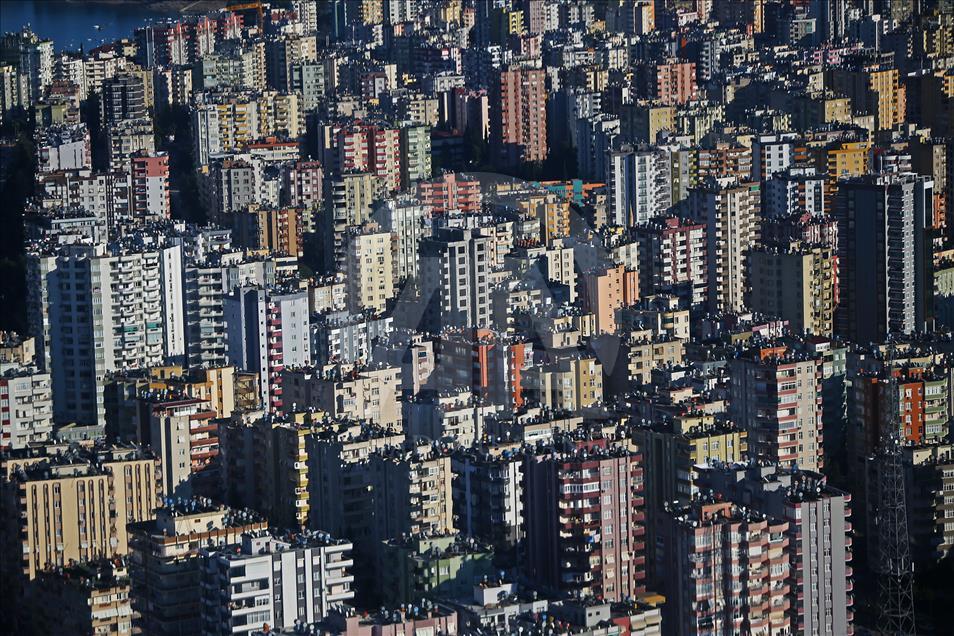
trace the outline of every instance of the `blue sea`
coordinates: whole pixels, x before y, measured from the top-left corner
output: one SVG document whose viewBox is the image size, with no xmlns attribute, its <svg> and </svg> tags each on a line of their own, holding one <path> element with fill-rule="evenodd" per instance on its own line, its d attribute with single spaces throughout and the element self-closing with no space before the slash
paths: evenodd
<svg viewBox="0 0 954 636">
<path fill-rule="evenodd" d="M 16 31 L 27 25 L 42 38 L 53 39 L 55 50 L 89 50 L 102 44 L 131 36 L 137 27 L 172 16 L 179 15 L 174 11 L 162 11 L 154 5 L 129 2 L 120 4 L 79 1 L 47 0 L 0 0 L 0 32 Z"/>
</svg>

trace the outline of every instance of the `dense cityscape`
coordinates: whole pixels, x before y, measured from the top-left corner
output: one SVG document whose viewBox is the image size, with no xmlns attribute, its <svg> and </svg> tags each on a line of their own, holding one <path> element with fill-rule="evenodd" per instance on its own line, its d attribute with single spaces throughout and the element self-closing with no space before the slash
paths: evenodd
<svg viewBox="0 0 954 636">
<path fill-rule="evenodd" d="M 194 2 L 105 2 L 144 13 L 127 33 L 83 22 L 79 49 L 9 17 L 0 26 L 0 521 L 0 582 L 5 634 L 296 635 L 405 636 L 536 634 L 600 636 L 946 634 L 954 616 L 954 0 L 205 0 Z M 96 3 L 62 2 L 59 25 Z"/>
</svg>

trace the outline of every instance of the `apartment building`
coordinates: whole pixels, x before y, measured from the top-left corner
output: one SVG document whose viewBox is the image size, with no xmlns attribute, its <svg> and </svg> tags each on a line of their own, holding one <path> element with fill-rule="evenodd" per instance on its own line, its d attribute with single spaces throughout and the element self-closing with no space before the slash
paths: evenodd
<svg viewBox="0 0 954 636">
<path fill-rule="evenodd" d="M 43 633 L 100 634 L 132 635 L 135 615 L 132 609 L 130 594 L 131 588 L 125 559 L 117 558 L 91 561 L 42 572 L 26 588 L 22 604 L 29 614 L 31 627 Z"/>
<path fill-rule="evenodd" d="M 818 360 L 812 356 L 792 351 L 785 346 L 752 348 L 730 362 L 731 399 L 729 412 L 733 421 L 748 432 L 748 450 L 753 458 L 765 458 L 784 467 L 796 466 L 805 470 L 820 471 L 824 465 L 822 391 Z"/>
<path fill-rule="evenodd" d="M 355 313 L 369 311 L 379 314 L 384 312 L 392 298 L 396 295 L 394 263 L 394 243 L 391 232 L 380 231 L 373 227 L 355 228 L 347 236 L 347 253 L 345 270 L 347 279 L 349 310 Z"/>
<path fill-rule="evenodd" d="M 89 449 L 76 446 L 47 444 L 38 452 L 14 451 L 4 458 L 2 465 L 2 488 L 5 510 L 11 511 L 4 523 L 2 532 L 9 568 L 5 575 L 34 579 L 41 570 L 80 562 L 125 555 L 129 550 L 130 535 L 126 524 L 152 519 L 164 493 L 159 459 L 132 446 L 102 446 Z"/>
<path fill-rule="evenodd" d="M 223 549 L 203 548 L 201 555 L 202 634 L 206 636 L 249 635 L 257 632 L 267 625 L 269 629 L 290 629 L 301 623 L 315 623 L 353 598 L 350 551 L 352 547 L 348 541 L 334 539 L 325 533 L 307 532 L 288 537 L 277 536 L 266 531 L 243 533 L 240 547 Z"/>
<path fill-rule="evenodd" d="M 738 633 L 746 630 L 769 636 L 780 636 L 791 633 L 789 566 L 784 552 L 790 543 L 787 522 L 726 502 L 700 499 L 692 503 L 671 508 L 667 516 L 664 559 L 656 567 L 665 583 L 664 622 L 669 633 L 679 636 L 714 633 Z M 728 553 L 733 558 L 721 558 Z"/>
<path fill-rule="evenodd" d="M 446 227 L 436 229 L 435 235 L 422 239 L 419 248 L 419 271 L 422 300 L 424 307 L 420 328 L 435 333 L 446 327 L 490 327 L 490 238 L 478 231 Z"/>
<path fill-rule="evenodd" d="M 851 495 L 828 485 L 826 477 L 816 472 L 782 468 L 769 463 L 758 463 L 753 465 L 716 466 L 703 469 L 700 481 L 704 488 L 720 493 L 731 501 L 787 522 L 785 555 L 787 560 L 788 585 L 791 595 L 788 613 L 792 630 L 796 633 L 826 634 L 832 636 L 854 633 L 853 611 Z"/>
<path fill-rule="evenodd" d="M 312 367 L 287 369 L 283 371 L 283 383 L 285 412 L 292 412 L 296 409 L 314 409 L 325 412 L 331 417 L 358 420 L 376 424 L 387 427 L 398 426 L 401 421 L 401 409 L 398 399 L 401 382 L 401 368 L 391 366 L 330 364 L 322 368 Z"/>
<path fill-rule="evenodd" d="M 241 418 L 221 425 L 219 432 L 221 478 L 218 485 L 224 498 L 229 505 L 258 511 L 278 527 L 288 529 L 307 527 L 310 511 L 307 439 L 315 420 L 310 413 L 296 413 L 285 416 L 274 414 L 266 415 L 260 411 L 247 413 Z"/>
<path fill-rule="evenodd" d="M 494 153 L 504 165 L 517 165 L 522 162 L 541 162 L 547 158 L 547 96 L 545 71 L 539 69 L 512 67 L 500 71 L 491 87 L 490 106 L 490 142 Z"/>
<path fill-rule="evenodd" d="M 459 211 L 466 214 L 478 212 L 481 208 L 482 196 L 480 182 L 463 174 L 449 172 L 434 179 L 421 182 L 417 184 L 417 196 L 422 204 L 429 207 L 434 215 L 439 216 L 451 211 Z"/>
<path fill-rule="evenodd" d="M 6 408 L 0 410 L 0 450 L 6 451 L 18 449 L 47 441 L 53 431 L 53 405 L 51 377 L 49 373 L 41 372 L 34 366 L 26 366 L 13 363 L 0 363 L 0 403 L 7 404 Z"/>
<path fill-rule="evenodd" d="M 668 153 L 660 149 L 635 147 L 628 144 L 624 144 L 609 150 L 606 159 L 605 179 L 607 186 L 611 221 L 617 225 L 627 227 L 648 222 L 653 218 L 666 213 L 672 204 L 671 189 L 670 163 Z"/>
<path fill-rule="evenodd" d="M 907 334 L 930 329 L 933 325 L 933 282 L 930 231 L 933 214 L 933 180 L 912 174 L 874 175 L 841 181 L 833 213 L 838 223 L 839 309 L 836 315 L 836 328 L 840 334 L 860 343 L 880 341 L 890 334 Z"/>
<path fill-rule="evenodd" d="M 706 226 L 707 252 L 707 284 L 709 309 L 713 311 L 742 311 L 745 307 L 745 298 L 749 283 L 746 266 L 748 252 L 759 239 L 760 199 L 760 185 L 755 183 L 740 183 L 728 178 L 708 179 L 699 187 L 691 190 L 690 199 L 691 219 Z"/>
<path fill-rule="evenodd" d="M 708 278 L 706 225 L 671 216 L 651 220 L 634 228 L 633 233 L 638 244 L 639 266 L 639 296 L 645 296 L 663 293 L 674 294 L 689 301 L 692 306 L 702 306 L 706 303 Z"/>
<path fill-rule="evenodd" d="M 384 605 L 393 606 L 403 603 L 419 603 L 424 599 L 436 600 L 458 598 L 472 591 L 474 584 L 495 574 L 493 562 L 494 553 L 490 547 L 472 538 L 455 533 L 440 535 L 423 534 L 412 537 L 400 537 L 384 541 L 380 578 L 378 582 L 378 593 Z"/>
<path fill-rule="evenodd" d="M 131 160 L 132 210 L 133 217 L 140 223 L 151 221 L 161 221 L 171 218 L 171 196 L 169 182 L 169 159 L 167 154 L 163 152 L 155 155 L 133 156 Z"/>
<path fill-rule="evenodd" d="M 153 248 L 120 243 L 111 245 L 68 246 L 56 252 L 39 252 L 28 255 L 28 322 L 38 338 L 38 357 L 52 376 L 55 419 L 103 426 L 105 419 L 103 390 L 106 374 L 120 369 L 150 366 L 181 358 L 185 352 L 182 298 L 182 254 L 180 244 Z"/>
<path fill-rule="evenodd" d="M 643 469 L 640 455 L 629 451 L 604 438 L 557 441 L 553 447 L 524 454 L 524 509 L 526 529 L 526 573 L 535 584 L 552 593 L 601 597 L 612 602 L 645 593 L 645 509 L 643 489 Z"/>
<path fill-rule="evenodd" d="M 461 533 L 488 543 L 499 552 L 517 547 L 525 537 L 523 482 L 523 459 L 516 450 L 505 445 L 495 446 L 474 446 L 456 451 L 452 456 L 452 470 L 454 474 L 452 488 L 454 509 L 458 519 L 456 525 Z"/>
<path fill-rule="evenodd" d="M 130 554 L 128 563 L 132 589 L 133 609 L 139 615 L 134 626 L 144 633 L 166 636 L 202 633 L 202 549 L 206 546 L 233 546 L 240 543 L 244 533 L 265 531 L 268 523 L 255 513 L 245 510 L 233 510 L 204 499 L 186 499 L 181 501 L 171 500 L 157 511 L 154 519 L 130 525 Z"/>
<path fill-rule="evenodd" d="M 305 366 L 311 363 L 308 296 L 302 290 L 240 286 L 225 299 L 223 311 L 229 362 L 239 369 L 258 373 L 261 402 L 269 412 L 281 412 L 284 404 L 282 388 L 282 372 L 285 367 Z"/>
<path fill-rule="evenodd" d="M 837 292 L 837 267 L 836 254 L 832 248 L 824 246 L 800 245 L 793 243 L 787 248 L 764 247 L 750 250 L 748 262 L 751 290 L 749 307 L 754 311 L 786 320 L 795 332 L 824 336 L 832 336 Z"/>
</svg>

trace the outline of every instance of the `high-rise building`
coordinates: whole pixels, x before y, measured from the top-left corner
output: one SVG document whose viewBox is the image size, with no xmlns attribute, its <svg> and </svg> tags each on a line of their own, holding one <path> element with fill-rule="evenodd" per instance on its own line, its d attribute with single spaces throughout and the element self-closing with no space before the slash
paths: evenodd
<svg viewBox="0 0 954 636">
<path fill-rule="evenodd" d="M 355 596 L 351 586 L 354 577 L 349 573 L 351 544 L 343 540 L 336 540 L 323 533 L 307 533 L 285 538 L 260 531 L 242 534 L 240 547 L 203 548 L 200 578 L 204 601 L 201 606 L 202 634 L 210 636 L 230 636 L 234 634 L 250 634 L 266 625 L 270 628 L 289 629 L 301 624 L 313 624 Z"/>
<path fill-rule="evenodd" d="M 546 79 L 545 70 L 514 67 L 507 70 L 501 70 L 493 83 L 490 104 L 490 134 L 492 150 L 504 165 L 517 165 L 522 162 L 541 162 L 547 158 L 548 152 L 547 142 Z"/>
<path fill-rule="evenodd" d="M 103 634 L 132 635 L 135 616 L 131 606 L 129 576 L 124 559 L 102 559 L 44 571 L 26 587 L 25 598 L 17 600 L 23 615 L 27 616 L 31 627 L 45 633 Z"/>
<path fill-rule="evenodd" d="M 502 446 L 494 447 L 459 449 L 452 457 L 454 510 L 458 518 L 457 525 L 461 533 L 483 540 L 501 551 L 517 547 L 525 537 L 523 483 L 523 459 L 515 450 Z"/>
<path fill-rule="evenodd" d="M 283 384 L 286 412 L 293 412 L 292 406 L 297 404 L 300 409 L 313 408 L 322 411 L 333 417 L 351 419 L 388 427 L 397 426 L 401 419 L 401 410 L 398 398 L 401 381 L 401 370 L 398 366 L 377 365 L 373 366 L 347 365 L 337 363 L 321 368 L 298 368 L 284 370 Z"/>
<path fill-rule="evenodd" d="M 219 452 L 218 425 L 212 421 L 216 414 L 211 408 L 208 401 L 175 394 L 169 395 L 164 393 L 142 400 L 149 413 L 148 429 L 141 431 L 141 442 L 154 449 L 161 461 L 163 486 L 167 496 L 186 497 L 199 493 L 212 495 L 218 490 L 216 458 Z"/>
<path fill-rule="evenodd" d="M 214 252 L 202 260 L 191 263 L 184 268 L 184 296 L 187 357 L 189 366 L 221 366 L 227 364 L 228 356 L 224 312 L 225 299 L 237 286 L 246 285 L 273 286 L 276 282 L 276 259 L 244 259 L 240 252 Z"/>
<path fill-rule="evenodd" d="M 816 173 L 815 168 L 789 168 L 775 173 L 764 181 L 764 217 L 769 218 L 781 218 L 802 212 L 814 215 L 824 214 L 829 211 L 826 207 L 826 179 L 824 175 Z"/>
<path fill-rule="evenodd" d="M 697 223 L 673 216 L 656 218 L 633 229 L 638 246 L 639 268 L 639 297 L 663 294 L 677 295 L 694 307 L 704 306 L 707 301 L 707 284 L 708 280 L 706 226 L 702 223 Z"/>
<path fill-rule="evenodd" d="M 234 510 L 212 503 L 207 499 L 187 499 L 182 501 L 170 500 L 167 505 L 157 510 L 154 519 L 129 525 L 130 543 L 129 570 L 132 586 L 133 609 L 138 613 L 136 627 L 144 633 L 166 636 L 201 633 L 203 600 L 202 585 L 202 548 L 209 546 L 233 546 L 241 543 L 242 535 L 248 532 L 260 532 L 268 529 L 268 522 L 249 510 Z"/>
<path fill-rule="evenodd" d="M 606 159 L 606 173 L 605 178 L 607 186 L 611 219 L 614 224 L 625 227 L 648 222 L 652 218 L 666 213 L 672 203 L 671 198 L 670 165 L 668 154 L 662 150 L 636 148 L 625 143 L 618 148 L 609 150 Z"/>
<path fill-rule="evenodd" d="M 537 585 L 558 594 L 580 594 L 615 601 L 645 593 L 645 566 L 643 472 L 640 455 L 627 450 L 604 438 L 589 440 L 567 440 L 556 442 L 556 446 L 526 453 L 524 465 L 524 509 L 526 533 L 526 574 Z"/>
<path fill-rule="evenodd" d="M 952 375 L 949 365 L 936 365 L 911 360 L 900 369 L 885 368 L 876 370 L 862 370 L 852 375 L 850 391 L 847 402 L 847 444 L 849 461 L 860 471 L 866 458 L 875 453 L 880 447 L 882 433 L 892 425 L 892 418 L 896 418 L 897 436 L 902 444 L 917 447 L 932 446 L 943 442 L 948 433 L 948 423 L 953 412 L 949 402 L 952 391 L 951 383 Z"/>
<path fill-rule="evenodd" d="M 436 230 L 435 234 L 421 241 L 419 249 L 419 271 L 423 308 L 421 328 L 435 332 L 446 326 L 469 327 L 489 327 L 491 314 L 489 249 L 491 239 L 474 230 L 444 227 Z"/>
<path fill-rule="evenodd" d="M 54 44 L 52 40 L 41 39 L 30 30 L 29 26 L 25 26 L 18 32 L 6 33 L 0 40 L 0 62 L 12 65 L 26 78 L 26 94 L 21 97 L 21 104 L 26 107 L 39 101 L 45 88 L 52 83 L 54 66 Z"/>
<path fill-rule="evenodd" d="M 105 124 L 111 124 L 124 119 L 141 119 L 149 116 L 147 92 L 143 74 L 134 72 L 118 73 L 102 83 L 100 102 L 101 121 Z"/>
<path fill-rule="evenodd" d="M 326 528 L 334 534 L 348 535 L 357 543 L 370 531 L 365 522 L 371 502 L 367 495 L 370 483 L 370 473 L 355 465 L 365 462 L 371 454 L 380 449 L 392 446 L 401 446 L 405 440 L 404 433 L 396 429 L 387 429 L 375 424 L 361 424 L 341 418 L 333 420 L 326 426 L 314 427 L 311 434 L 306 437 L 308 470 L 308 496 L 311 504 L 309 524 L 310 528 Z"/>
<path fill-rule="evenodd" d="M 666 510 L 672 502 L 687 504 L 700 495 L 701 490 L 698 479 L 699 467 L 712 463 L 724 462 L 730 464 L 743 461 L 747 458 L 747 432 L 734 424 L 716 420 L 711 416 L 701 416 L 689 413 L 668 418 L 664 421 L 649 421 L 633 429 L 632 434 L 641 451 L 644 466 L 647 521 L 647 551 L 649 576 L 657 584 L 661 583 L 656 575 L 656 564 L 663 556 Z"/>
<path fill-rule="evenodd" d="M 825 336 L 832 336 L 836 294 L 837 270 L 835 254 L 831 248 L 822 246 L 801 246 L 793 243 L 788 249 L 781 247 L 760 247 L 749 252 L 748 265 L 751 290 L 749 306 L 752 310 L 788 321 L 790 328 L 797 332 Z"/>
<path fill-rule="evenodd" d="M 741 311 L 745 306 L 745 298 L 748 288 L 747 258 L 749 250 L 755 245 L 759 237 L 760 201 L 760 186 L 755 183 L 740 183 L 728 178 L 713 179 L 709 178 L 700 186 L 691 190 L 689 204 L 692 220 L 706 225 L 707 249 L 707 280 L 709 309 L 715 311 Z"/>
<path fill-rule="evenodd" d="M 400 281 L 418 277 L 418 257 L 420 243 L 427 230 L 427 222 L 430 217 L 431 211 L 427 205 L 419 203 L 415 196 L 403 196 L 398 198 L 386 200 L 374 210 L 373 218 L 384 230 L 391 233 L 394 244 L 393 265 L 395 280 Z"/>
<path fill-rule="evenodd" d="M 497 574 L 493 563 L 494 551 L 485 543 L 461 534 L 452 533 L 440 535 L 421 534 L 393 538 L 385 541 L 379 566 L 381 570 L 377 583 L 378 593 L 382 602 L 388 605 L 419 602 L 423 599 L 448 598 L 461 598 L 473 590 L 473 583 Z"/>
<path fill-rule="evenodd" d="M 91 136 L 88 128 L 84 122 L 79 124 L 66 124 L 44 128 L 35 135 L 35 143 L 37 158 L 37 168 L 39 172 L 54 172 L 64 170 L 79 170 L 92 168 Z"/>
<path fill-rule="evenodd" d="M 53 430 L 52 382 L 50 374 L 39 370 L 35 366 L 0 362 L 0 403 L 9 404 L 8 408 L 0 410 L 0 450 L 18 449 L 47 441 Z"/>
<path fill-rule="evenodd" d="M 583 307 L 596 316 L 598 333 L 615 333 L 618 327 L 616 316 L 618 309 L 635 304 L 638 299 L 638 285 L 637 272 L 620 265 L 595 269 L 582 274 L 580 286 Z"/>
<path fill-rule="evenodd" d="M 909 334 L 930 329 L 933 324 L 933 264 L 930 233 L 933 201 L 933 183 L 929 178 L 908 174 L 895 175 L 873 175 L 840 182 L 835 209 L 838 231 L 839 303 L 836 313 L 836 328 L 839 333 L 859 343 L 880 341 L 890 334 Z"/>
<path fill-rule="evenodd" d="M 394 243 L 391 232 L 380 231 L 375 227 L 353 228 L 349 231 L 345 272 L 347 276 L 348 304 L 350 311 L 357 313 L 368 310 L 378 314 L 385 312 L 389 302 L 396 295 L 393 251 Z"/>
<path fill-rule="evenodd" d="M 649 95 L 663 104 L 672 105 L 682 105 L 696 98 L 697 93 L 696 78 L 696 63 L 680 61 L 674 59 L 653 66 L 647 76 Z"/>
<path fill-rule="evenodd" d="M 432 175 L 432 160 L 430 127 L 421 124 L 405 123 L 400 128 L 400 149 L 401 187 L 406 190 L 416 183 L 426 179 L 430 179 Z"/>
<path fill-rule="evenodd" d="M 599 113 L 583 118 L 579 118 L 573 122 L 576 132 L 577 165 L 580 177 L 586 179 L 603 179 L 610 169 L 608 163 L 612 160 L 608 156 L 614 140 L 618 137 L 621 131 L 621 123 L 619 118 L 608 114 Z"/>
<path fill-rule="evenodd" d="M 417 186 L 417 195 L 423 205 L 429 206 L 433 214 L 439 216 L 451 211 L 458 211 L 466 214 L 478 212 L 481 208 L 482 198 L 481 186 L 479 181 L 466 175 L 450 172 L 432 180 L 419 182 Z"/>
<path fill-rule="evenodd" d="M 155 141 L 155 136 L 153 120 L 149 118 L 142 118 L 138 119 L 121 119 L 107 126 L 107 145 L 109 152 L 109 170 L 127 172 L 131 171 L 131 157 L 136 154 L 155 155 L 157 151 Z"/>
<path fill-rule="evenodd" d="M 161 221 L 171 218 L 171 198 L 169 182 L 169 156 L 163 152 L 154 156 L 144 155 L 133 156 L 131 160 L 132 200 L 132 214 L 141 223 L 151 221 Z"/>
<path fill-rule="evenodd" d="M 32 579 L 42 570 L 93 560 L 125 555 L 129 550 L 130 537 L 127 524 L 151 519 L 161 501 L 163 490 L 159 459 L 133 446 L 114 446 L 89 449 L 76 446 L 48 444 L 39 450 L 13 452 L 3 458 L 0 485 L 6 514 L 2 528 L 5 575 Z"/>
<path fill-rule="evenodd" d="M 747 431 L 749 455 L 754 458 L 765 458 L 784 467 L 796 466 L 803 469 L 818 471 L 824 466 L 822 427 L 821 380 L 816 359 L 781 346 L 753 348 L 730 362 L 731 394 L 730 414 L 734 422 Z"/>
<path fill-rule="evenodd" d="M 182 254 L 181 245 L 139 248 L 100 244 L 93 246 L 70 245 L 55 253 L 33 253 L 28 258 L 27 278 L 29 282 L 28 315 L 32 332 L 38 336 L 38 357 L 52 376 L 55 419 L 59 421 L 98 425 L 104 424 L 103 387 L 106 374 L 120 369 L 151 366 L 184 358 L 185 346 L 182 295 Z"/>
<path fill-rule="evenodd" d="M 303 366 L 311 363 L 308 294 L 304 291 L 241 286 L 237 288 L 224 300 L 224 319 L 229 363 L 242 370 L 258 373 L 261 403 L 268 412 L 282 411 L 282 371 L 285 366 Z"/>
<path fill-rule="evenodd" d="M 788 614 L 793 633 L 837 635 L 853 633 L 853 602 L 851 520 L 851 495 L 828 485 L 826 477 L 816 472 L 781 468 L 773 464 L 758 463 L 748 466 L 741 465 L 703 468 L 699 479 L 703 487 L 755 511 L 787 522 L 785 556 L 787 563 L 789 598 Z"/>
<path fill-rule="evenodd" d="M 340 271 L 344 268 L 346 260 L 346 235 L 349 226 L 360 226 L 371 218 L 373 202 L 375 198 L 374 176 L 367 172 L 355 172 L 346 174 L 326 183 L 330 193 L 326 198 L 327 209 L 320 217 L 321 221 L 319 231 L 323 239 L 324 255 L 323 265 L 328 272 Z"/>
<path fill-rule="evenodd" d="M 791 633 L 789 566 L 784 554 L 789 542 L 787 522 L 729 503 L 700 499 L 691 503 L 671 508 L 667 515 L 664 556 L 657 567 L 665 584 L 664 622 L 668 633 L 678 636 L 700 635 L 714 633 L 738 633 L 749 630 L 753 633 L 772 634 Z"/>
</svg>

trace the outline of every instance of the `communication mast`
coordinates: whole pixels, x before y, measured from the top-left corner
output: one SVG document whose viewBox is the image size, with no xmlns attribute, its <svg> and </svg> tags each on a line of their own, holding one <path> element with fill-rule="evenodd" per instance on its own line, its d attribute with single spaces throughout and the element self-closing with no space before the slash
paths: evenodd
<svg viewBox="0 0 954 636">
<path fill-rule="evenodd" d="M 880 604 L 879 631 L 883 634 L 894 636 L 913 636 L 916 632 L 913 593 L 913 562 L 911 556 L 907 522 L 905 483 L 900 430 L 902 424 L 900 388 L 896 378 L 891 378 L 888 384 L 888 417 L 884 418 L 876 457 L 878 462 L 878 503 L 877 522 L 878 552 L 876 565 L 879 576 L 879 598 Z"/>
</svg>

